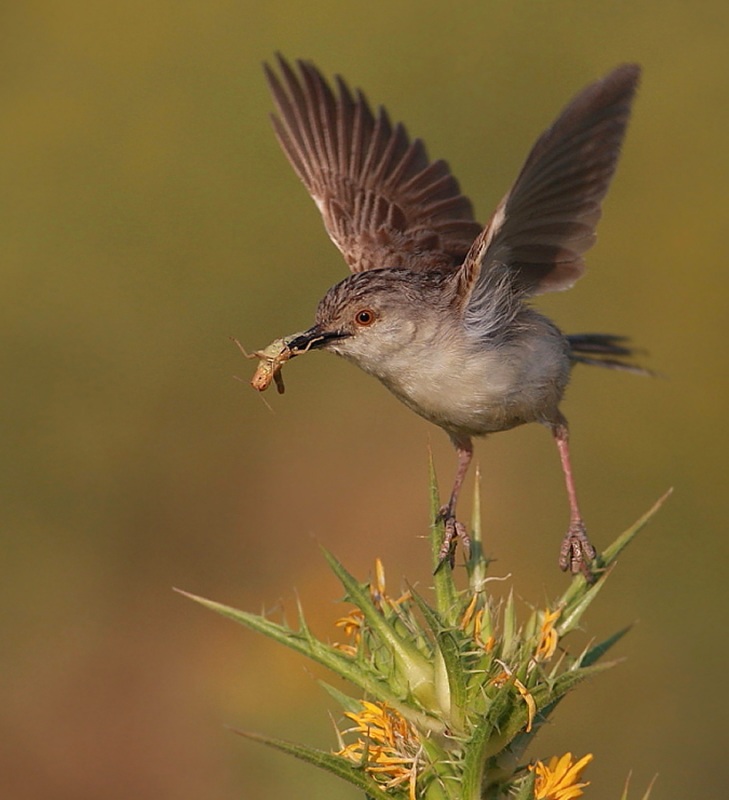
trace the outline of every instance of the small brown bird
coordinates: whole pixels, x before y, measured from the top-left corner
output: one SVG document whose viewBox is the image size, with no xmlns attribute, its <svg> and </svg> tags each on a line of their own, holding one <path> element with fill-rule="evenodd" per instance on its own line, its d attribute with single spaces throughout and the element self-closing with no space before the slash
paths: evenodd
<svg viewBox="0 0 729 800">
<path fill-rule="evenodd" d="M 430 162 L 420 139 L 411 141 L 402 125 L 393 125 L 382 107 L 374 115 L 361 91 L 354 95 L 339 76 L 334 90 L 310 62 L 297 61 L 298 72 L 279 56 L 280 77 L 266 64 L 265 70 L 279 114 L 272 119 L 282 149 L 321 212 L 328 233 L 354 274 L 329 289 L 319 304 L 313 327 L 284 340 L 268 366 L 275 371 L 288 359 L 309 349 L 325 349 L 344 357 L 379 379 L 399 400 L 450 435 L 458 456 L 458 468 L 449 501 L 439 511 L 446 530 L 440 559 L 452 562 L 457 537 L 467 542 L 465 527 L 456 519 L 456 502 L 473 453 L 472 438 L 502 431 L 530 422 L 540 422 L 552 432 L 559 450 L 570 506 L 570 523 L 559 553 L 560 568 L 591 577 L 590 563 L 595 557 L 578 505 L 570 462 L 567 423 L 559 408 L 574 362 L 639 371 L 628 359 L 633 354 L 622 337 L 603 334 L 565 335 L 550 321 L 527 304 L 532 295 L 569 288 L 584 272 L 583 256 L 593 243 L 603 200 L 616 166 L 640 72 L 638 65 L 624 64 L 580 92 L 536 142 L 517 178 L 484 228 L 474 220 L 472 208 L 444 161 Z"/>
</svg>

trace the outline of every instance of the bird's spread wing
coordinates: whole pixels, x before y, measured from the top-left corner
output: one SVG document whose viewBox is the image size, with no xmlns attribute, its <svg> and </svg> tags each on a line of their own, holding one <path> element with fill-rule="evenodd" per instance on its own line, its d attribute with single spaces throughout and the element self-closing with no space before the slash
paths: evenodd
<svg viewBox="0 0 729 800">
<path fill-rule="evenodd" d="M 276 135 L 288 159 L 320 209 L 328 234 L 342 253 L 352 272 L 388 267 L 418 270 L 456 268 L 462 261 L 482 227 L 474 221 L 471 202 L 463 196 L 445 161 L 429 162 L 423 143 L 417 139 L 411 142 L 402 124 L 393 125 L 382 107 L 375 117 L 361 91 L 354 95 L 339 77 L 335 93 L 312 63 L 297 61 L 298 73 L 279 56 L 280 79 L 267 64 L 266 74 L 279 114 L 272 117 Z"/>
<path fill-rule="evenodd" d="M 466 316 L 480 317 L 492 303 L 494 292 L 517 293 L 522 296 L 569 288 L 584 272 L 583 254 L 594 244 L 596 227 L 601 214 L 601 202 L 606 193 L 617 163 L 640 73 L 638 65 L 627 64 L 618 67 L 602 79 L 588 86 L 573 99 L 549 129 L 544 132 L 533 147 L 516 181 L 500 203 L 486 227 L 473 244 L 459 275 L 460 291 Z"/>
</svg>

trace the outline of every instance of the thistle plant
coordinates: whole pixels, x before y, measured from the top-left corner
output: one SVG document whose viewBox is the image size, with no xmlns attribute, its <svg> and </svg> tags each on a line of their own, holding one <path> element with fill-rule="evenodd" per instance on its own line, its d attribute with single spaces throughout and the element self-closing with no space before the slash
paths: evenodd
<svg viewBox="0 0 729 800">
<path fill-rule="evenodd" d="M 323 554 L 345 590 L 345 601 L 353 607 L 337 623 L 340 642 L 323 641 L 313 635 L 300 608 L 297 628 L 192 595 L 197 602 L 312 659 L 356 687 L 359 696 L 351 696 L 324 682 L 323 686 L 342 707 L 334 748 L 328 752 L 302 744 L 240 731 L 241 735 L 268 745 L 331 772 L 362 790 L 367 798 L 413 800 L 572 800 L 581 796 L 588 783 L 582 775 L 593 755 L 574 756 L 570 753 L 529 761 L 524 757 L 539 730 L 565 695 L 587 678 L 614 665 L 604 657 L 629 629 L 619 630 L 604 640 L 570 653 L 567 640 L 602 589 L 620 554 L 663 503 L 665 496 L 597 557 L 595 581 L 588 583 L 582 575 L 575 576 L 563 594 L 548 606 L 535 608 L 520 622 L 513 593 L 499 603 L 489 593 L 488 561 L 483 552 L 478 497 L 476 493 L 470 551 L 465 563 L 468 586 L 459 590 L 448 564 L 434 571 L 432 600 L 413 587 L 395 597 L 388 594 L 384 568 L 378 559 L 371 580 L 361 583 L 328 551 Z M 438 567 L 443 525 L 435 524 L 431 538 L 433 564 Z M 439 506 L 437 485 L 431 466 L 431 513 L 435 519 Z"/>
</svg>

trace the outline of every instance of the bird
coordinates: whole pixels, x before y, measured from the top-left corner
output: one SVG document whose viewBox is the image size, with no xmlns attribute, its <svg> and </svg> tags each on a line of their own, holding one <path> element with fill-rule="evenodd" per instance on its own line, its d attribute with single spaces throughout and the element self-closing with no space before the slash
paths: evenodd
<svg viewBox="0 0 729 800">
<path fill-rule="evenodd" d="M 263 65 L 276 110 L 270 115 L 280 147 L 320 211 L 327 232 L 352 273 L 329 289 L 318 304 L 312 327 L 282 340 L 281 360 L 266 362 L 274 374 L 287 359 L 311 350 L 326 350 L 344 358 L 378 379 L 408 408 L 445 431 L 456 449 L 457 468 L 450 496 L 436 516 L 444 531 L 439 564 L 453 564 L 457 541 L 469 544 L 467 529 L 456 517 L 458 498 L 473 455 L 473 440 L 535 421 L 549 429 L 558 448 L 569 504 L 569 526 L 560 546 L 558 562 L 561 569 L 593 581 L 596 551 L 589 539 L 577 498 L 570 455 L 568 422 L 560 406 L 575 363 L 641 372 L 626 337 L 599 333 L 567 335 L 530 304 L 532 296 L 570 288 L 585 271 L 584 255 L 594 243 L 603 201 L 616 168 L 642 69 L 637 64 L 624 63 L 579 91 L 535 142 L 515 180 L 484 226 L 475 220 L 473 208 L 444 160 L 430 160 L 422 140 L 410 137 L 402 123 L 395 124 L 381 105 L 374 113 L 362 90 L 353 91 L 339 75 L 330 83 L 312 62 L 298 59 L 293 65 L 278 53 L 278 70 L 267 63 Z"/>
</svg>

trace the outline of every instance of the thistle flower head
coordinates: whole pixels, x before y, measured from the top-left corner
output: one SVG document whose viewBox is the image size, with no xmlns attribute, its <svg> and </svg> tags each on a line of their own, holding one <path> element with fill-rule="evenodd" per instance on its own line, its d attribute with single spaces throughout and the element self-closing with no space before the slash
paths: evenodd
<svg viewBox="0 0 729 800">
<path fill-rule="evenodd" d="M 600 660 L 628 629 L 577 652 L 570 652 L 568 638 L 604 585 L 615 559 L 658 508 L 660 503 L 598 556 L 600 575 L 590 586 L 578 575 L 558 600 L 530 613 L 521 622 L 513 592 L 505 602 L 495 602 L 487 593 L 489 563 L 482 552 L 478 519 L 474 520 L 471 555 L 466 565 L 467 588 L 457 589 L 451 569 L 439 569 L 433 577 L 434 601 L 427 602 L 414 588 L 395 597 L 388 595 L 384 567 L 378 558 L 371 581 L 362 584 L 331 555 L 324 553 L 352 608 L 336 623 L 349 642 L 335 645 L 314 637 L 301 611 L 297 628 L 199 598 L 194 599 L 244 625 L 266 635 L 320 663 L 357 688 L 365 699 L 356 699 L 331 686 L 324 686 L 344 708 L 338 750 L 331 752 L 251 734 L 244 734 L 337 774 L 375 800 L 493 800 L 510 797 L 520 800 L 576 800 L 588 784 L 580 778 L 592 755 L 574 761 L 570 753 L 530 766 L 524 763 L 524 752 L 561 699 L 585 679 L 610 665 Z M 437 564 L 443 532 L 442 524 L 434 526 L 431 548 Z M 439 507 L 437 488 L 432 484 L 432 513 L 435 518 Z"/>
</svg>

